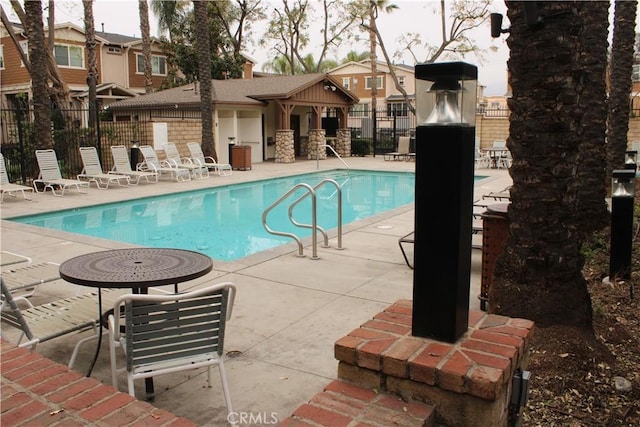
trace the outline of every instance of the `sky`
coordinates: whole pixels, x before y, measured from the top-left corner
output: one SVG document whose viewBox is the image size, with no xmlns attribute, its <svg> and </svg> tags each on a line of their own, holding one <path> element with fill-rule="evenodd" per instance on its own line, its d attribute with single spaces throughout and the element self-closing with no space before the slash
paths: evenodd
<svg viewBox="0 0 640 427">
<path fill-rule="evenodd" d="M 438 42 L 440 28 L 438 15 L 434 12 L 439 6 L 439 0 L 395 0 L 390 2 L 397 5 L 398 9 L 389 14 L 379 14 L 378 26 L 390 56 L 401 48 L 397 41 L 400 36 L 409 32 L 416 32 L 422 35 L 423 40 L 430 40 L 433 45 Z M 483 26 L 476 29 L 469 34 L 477 46 L 483 50 L 482 59 L 471 55 L 460 59 L 478 66 L 479 84 L 485 86 L 485 95 L 504 95 L 507 90 L 507 62 L 509 54 L 505 35 L 494 39 L 490 37 L 490 27 L 488 22 Z M 101 32 L 103 24 L 106 32 L 140 37 L 138 5 L 138 0 L 94 0 L 94 17 L 96 30 Z M 56 24 L 71 22 L 83 28 L 83 9 L 81 0 L 56 0 Z M 274 55 L 267 49 L 249 45 L 245 50 L 246 54 L 258 62 L 256 69 L 260 70 L 263 64 L 269 61 Z M 340 49 L 335 55 L 339 59 L 343 58 L 349 50 L 364 51 L 368 50 L 368 41 L 365 36 L 361 42 L 352 42 Z M 497 12 L 506 15 L 506 7 L 503 0 L 493 0 L 489 12 Z M 150 21 L 152 35 L 158 36 L 157 19 L 150 10 Z M 414 62 L 410 55 L 406 54 L 397 61 L 412 65 Z M 321 41 L 319 35 L 317 42 L 311 41 L 308 52 L 313 52 Z M 12 12 L 7 0 L 0 0 L 6 13 Z M 255 28 L 254 33 L 256 38 L 261 37 L 265 29 Z M 280 1 L 266 0 L 269 4 L 278 5 Z M 312 29 L 311 34 L 319 34 L 319 29 Z M 509 26 L 506 17 L 502 27 Z M 10 15 L 11 21 L 18 21 L 15 17 Z"/>
</svg>

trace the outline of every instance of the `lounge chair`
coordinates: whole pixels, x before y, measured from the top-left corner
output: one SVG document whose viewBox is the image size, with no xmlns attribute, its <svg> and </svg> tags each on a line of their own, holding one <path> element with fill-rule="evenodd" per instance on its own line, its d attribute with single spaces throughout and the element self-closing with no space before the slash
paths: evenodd
<svg viewBox="0 0 640 427">
<path fill-rule="evenodd" d="M 121 145 L 119 146 L 111 146 L 112 155 L 114 160 L 114 167 L 109 173 L 122 175 L 126 175 L 130 178 L 129 183 L 132 185 L 138 185 L 141 179 L 144 178 L 147 183 L 158 183 L 158 173 L 154 171 L 148 171 L 132 170 L 129 157 L 126 146 Z"/>
<path fill-rule="evenodd" d="M 411 244 L 411 245 L 415 244 L 415 232 L 413 231 L 406 235 L 399 238 L 398 243 L 400 247 L 401 251 L 406 263 L 409 268 L 413 269 L 413 262 L 410 262 L 406 253 L 405 247 L 403 245 L 407 244 Z"/>
<path fill-rule="evenodd" d="M 129 177 L 126 175 L 113 174 L 109 173 L 104 173 L 95 147 L 80 147 L 80 152 L 83 165 L 83 171 L 76 177 L 80 180 L 87 179 L 89 183 L 94 182 L 98 189 L 107 189 L 110 183 L 114 182 L 122 186 L 129 186 Z"/>
<path fill-rule="evenodd" d="M 0 312 L 2 322 L 15 328 L 22 332 L 17 344 L 21 347 L 30 347 L 33 351 L 37 344 L 43 342 L 78 331 L 93 329 L 96 334 L 79 340 L 73 350 L 68 366 L 73 368 L 79 350 L 82 344 L 97 337 L 98 313 L 98 304 L 97 291 L 91 293 L 65 298 L 41 305 L 22 310 L 18 307 L 14 298 L 4 282 L 4 278 L 0 278 L 0 283 L 3 299 L 10 308 Z M 103 304 L 112 305 L 116 298 L 122 294 L 123 290 L 103 289 L 101 295 Z M 22 344 L 22 340 L 26 336 L 28 340 Z M 3 338 L 6 331 L 3 327 Z"/>
<path fill-rule="evenodd" d="M 74 188 L 80 193 L 86 194 L 89 187 L 89 182 L 85 182 L 78 180 L 68 179 L 62 178 L 58 163 L 57 157 L 55 151 L 51 149 L 45 150 L 36 150 L 36 157 L 40 171 L 38 179 L 34 180 L 33 185 L 36 192 L 39 192 L 36 184 L 45 184 L 42 192 L 46 192 L 47 188 L 51 189 L 53 196 L 63 196 L 66 189 L 70 188 Z M 56 194 L 56 187 L 61 190 L 60 194 Z"/>
<path fill-rule="evenodd" d="M 117 370 L 116 349 L 120 348 L 125 352 L 128 390 L 130 395 L 135 396 L 134 380 L 140 378 L 150 378 L 160 375 L 204 367 L 208 367 L 208 384 L 212 386 L 212 366 L 218 365 L 224 397 L 229 415 L 233 412 L 223 360 L 226 322 L 230 319 L 235 295 L 235 287 L 230 281 L 183 293 L 159 295 L 126 294 L 117 299 L 112 313 L 121 313 L 120 317 L 109 314 L 109 346 L 111 365 L 112 385 L 117 388 Z M 120 328 L 123 320 L 124 331 Z"/>
<path fill-rule="evenodd" d="M 179 182 L 182 182 L 191 180 L 191 175 L 189 170 L 184 168 L 179 168 L 171 166 L 171 164 L 167 162 L 160 162 L 154 149 L 149 145 L 143 145 L 138 147 L 144 158 L 144 162 L 139 166 L 139 170 L 154 172 L 158 174 L 166 173 L 169 174 Z"/>
<path fill-rule="evenodd" d="M 409 150 L 410 142 L 410 137 L 398 137 L 398 148 L 396 152 L 390 152 L 384 154 L 384 160 L 406 160 L 415 159 L 415 153 L 411 153 Z"/>
<path fill-rule="evenodd" d="M 204 156 L 200 143 L 194 142 L 187 144 L 189 150 L 191 154 L 191 158 L 193 162 L 199 165 L 204 166 L 216 172 L 220 176 L 225 176 L 232 175 L 232 168 L 230 164 L 220 163 L 216 162 L 215 158 L 208 156 Z"/>
<path fill-rule="evenodd" d="M 193 178 L 201 179 L 205 177 L 209 177 L 209 169 L 201 164 L 194 163 L 190 158 L 181 158 L 181 157 L 175 144 L 171 143 L 167 143 L 164 150 L 167 158 L 166 161 L 172 166 L 189 170 Z"/>
<path fill-rule="evenodd" d="M 25 200 L 31 200 L 31 196 L 34 190 L 32 187 L 11 183 L 10 184 L 9 180 L 4 159 L 1 153 L 0 156 L 0 203 L 2 203 L 5 193 L 15 197 L 17 192 L 21 192 Z M 29 197 L 27 197 L 27 192 L 30 192 Z"/>
<path fill-rule="evenodd" d="M 10 267 L 2 270 L 2 277 L 7 288 L 13 294 L 16 301 L 21 301 L 25 302 L 27 306 L 32 307 L 33 306 L 27 298 L 33 295 L 38 285 L 60 279 L 59 270 L 59 264 L 49 262 L 23 266 L 19 265 Z M 4 296 L 0 305 L 0 310 L 5 309 L 4 300 Z M 15 294 L 20 292 L 19 297 Z"/>
<path fill-rule="evenodd" d="M 18 254 L 6 251 L 0 251 L 0 266 L 3 267 L 18 264 L 26 265 L 30 265 L 32 261 L 31 258 Z"/>
</svg>

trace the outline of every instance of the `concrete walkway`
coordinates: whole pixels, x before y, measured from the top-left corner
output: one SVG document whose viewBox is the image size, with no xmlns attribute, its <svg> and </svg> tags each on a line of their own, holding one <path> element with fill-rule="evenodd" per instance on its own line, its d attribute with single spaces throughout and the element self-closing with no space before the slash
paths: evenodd
<svg viewBox="0 0 640 427">
<path fill-rule="evenodd" d="M 398 246 L 398 238 L 413 230 L 413 205 L 344 227 L 343 251 L 319 248 L 319 261 L 295 256 L 297 246 L 291 244 L 232 262 L 214 261 L 214 271 L 202 278 L 180 285 L 181 290 L 195 288 L 211 282 L 233 281 L 239 289 L 233 314 L 228 326 L 225 363 L 235 412 L 254 424 L 272 424 L 274 419 L 284 419 L 336 377 L 337 363 L 333 356 L 334 342 L 400 298 L 412 299 L 412 271 L 406 265 Z M 217 186 L 306 172 L 344 167 L 338 159 L 332 158 L 322 161 L 298 161 L 294 164 L 258 163 L 249 171 L 234 171 L 233 175 L 181 183 L 163 180 L 158 184 L 141 184 L 137 187 L 100 190 L 92 187 L 88 195 L 69 193 L 61 198 L 46 194 L 36 194 L 32 203 L 7 197 L 1 206 L 1 249 L 30 256 L 36 262 L 51 261 L 60 263 L 72 257 L 90 252 L 131 246 L 126 244 L 14 223 L 4 219 L 29 214 Z M 152 405 L 193 421 L 199 425 L 224 425 L 227 415 L 220 388 L 206 389 L 206 375 L 204 370 L 156 377 L 156 397 Z M 475 200 L 489 192 L 502 190 L 512 182 L 506 170 L 480 169 L 476 174 L 488 177 L 476 183 Z M 73 335 L 38 345 L 37 352 L 57 362 L 66 364 L 74 344 L 80 337 Z M 415 162 L 384 161 L 382 156 L 345 159 L 353 169 L 414 170 Z M 76 293 L 77 287 L 60 280 L 40 286 L 32 299 L 35 304 Z M 470 307 L 478 310 L 481 251 L 473 250 Z M 108 347 L 104 344 L 92 377 L 110 384 Z M 84 371 L 88 366 L 95 347 L 88 345 L 76 365 L 77 370 Z M 17 333 L 4 327 L 2 333 L 10 342 L 16 342 Z M 138 384 L 138 395 L 143 396 L 143 384 Z M 120 387 L 125 390 L 125 378 L 121 376 Z"/>
</svg>

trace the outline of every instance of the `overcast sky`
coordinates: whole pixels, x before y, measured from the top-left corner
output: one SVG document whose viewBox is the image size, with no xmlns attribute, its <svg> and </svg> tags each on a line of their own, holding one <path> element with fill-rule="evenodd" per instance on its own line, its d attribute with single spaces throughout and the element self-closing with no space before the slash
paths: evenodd
<svg viewBox="0 0 640 427">
<path fill-rule="evenodd" d="M 396 4 L 399 8 L 390 14 L 380 14 L 378 26 L 390 56 L 400 49 L 397 41 L 400 35 L 409 32 L 421 33 L 423 40 L 431 40 L 432 44 L 437 43 L 440 29 L 438 15 L 433 12 L 439 7 L 439 1 L 415 0 L 395 0 L 390 3 Z M 474 30 L 471 37 L 484 52 L 482 60 L 470 55 L 464 61 L 477 65 L 479 69 L 479 83 L 486 86 L 485 95 L 504 95 L 506 91 L 508 49 L 506 43 L 506 35 L 495 39 L 490 38 L 489 22 L 486 26 Z M 138 6 L 137 0 L 96 0 L 94 4 L 95 29 L 100 32 L 104 23 L 104 31 L 108 32 L 140 37 Z M 56 0 L 56 24 L 72 22 L 83 28 L 83 12 L 81 0 Z M 266 49 L 249 46 L 246 50 L 247 54 L 258 62 L 257 70 L 274 55 Z M 359 43 L 353 42 L 341 49 L 337 54 L 337 59 L 344 57 L 349 50 L 364 51 L 368 50 L 368 40 Z M 506 7 L 503 0 L 494 0 L 490 11 L 506 14 Z M 152 35 L 158 35 L 157 20 L 151 11 L 150 14 Z M 0 0 L 7 14 L 11 11 L 7 0 Z M 407 54 L 399 62 L 413 64 L 412 58 Z M 255 28 L 254 33 L 255 38 L 262 37 L 263 29 Z M 322 41 L 314 44 L 312 39 L 309 52 Z M 276 0 L 267 0 L 275 5 L 281 4 Z M 9 15 L 12 20 L 17 21 L 16 17 Z"/>
</svg>

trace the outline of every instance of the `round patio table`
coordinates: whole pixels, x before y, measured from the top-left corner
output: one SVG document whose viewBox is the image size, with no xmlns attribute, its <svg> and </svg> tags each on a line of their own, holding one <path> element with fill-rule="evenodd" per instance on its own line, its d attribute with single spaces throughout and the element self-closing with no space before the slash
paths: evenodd
<svg viewBox="0 0 640 427">
<path fill-rule="evenodd" d="M 148 287 L 173 284 L 177 293 L 177 284 L 203 276 L 214 268 L 211 258 L 203 254 L 193 251 L 179 249 L 161 248 L 131 248 L 102 251 L 81 255 L 70 259 L 62 263 L 59 268 L 61 278 L 67 281 L 78 285 L 99 288 L 132 288 L 134 293 L 147 293 Z M 102 321 L 100 321 L 100 328 L 95 356 L 86 376 L 90 376 L 97 359 L 101 345 L 102 329 Z M 147 399 L 153 399 L 153 378 L 146 378 Z M 99 319 L 102 319 L 102 305 L 100 292 L 98 292 Z"/>
</svg>

